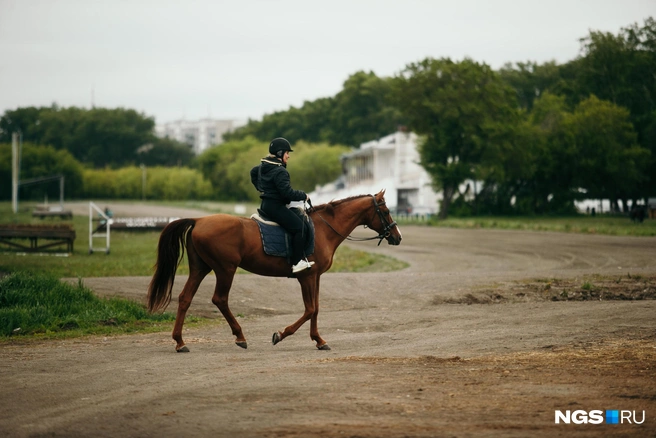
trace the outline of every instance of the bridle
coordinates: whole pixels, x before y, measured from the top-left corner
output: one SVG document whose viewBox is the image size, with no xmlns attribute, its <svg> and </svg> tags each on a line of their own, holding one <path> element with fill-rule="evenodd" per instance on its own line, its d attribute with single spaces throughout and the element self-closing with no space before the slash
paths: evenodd
<svg viewBox="0 0 656 438">
<path fill-rule="evenodd" d="M 375 210 L 374 216 L 377 214 L 384 227 L 383 231 L 376 236 L 367 238 L 354 238 L 350 236 L 344 236 L 340 233 L 327 221 L 317 212 L 317 214 L 322 221 L 333 231 L 338 235 L 344 239 L 352 241 L 366 241 L 379 239 L 378 247 L 382 242 L 382 240 L 388 238 L 391 234 L 391 230 L 398 224 L 394 221 L 388 222 L 380 207 L 386 204 L 386 200 L 378 204 L 374 195 L 371 194 Z M 309 199 L 308 201 L 311 210 L 315 210 Z"/>
</svg>

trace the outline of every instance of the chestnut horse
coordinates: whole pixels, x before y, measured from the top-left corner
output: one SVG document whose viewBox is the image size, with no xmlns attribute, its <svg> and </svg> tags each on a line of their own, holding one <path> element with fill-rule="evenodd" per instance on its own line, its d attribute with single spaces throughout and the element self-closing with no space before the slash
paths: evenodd
<svg viewBox="0 0 656 438">
<path fill-rule="evenodd" d="M 178 352 L 189 352 L 182 338 L 182 329 L 186 313 L 201 282 L 211 270 L 215 272 L 216 285 L 212 301 L 221 312 L 232 330 L 238 346 L 247 349 L 247 341 L 228 304 L 229 292 L 238 266 L 257 275 L 280 277 L 291 277 L 291 267 L 286 258 L 270 256 L 264 253 L 259 227 L 253 219 L 222 214 L 217 214 L 195 219 L 180 219 L 170 223 L 162 232 L 158 244 L 156 269 L 148 289 L 147 304 L 151 312 L 166 308 L 171 300 L 172 289 L 177 268 L 183 257 L 186 246 L 189 266 L 189 277 L 179 296 L 177 315 L 172 335 Z M 400 244 L 402 236 L 386 205 L 384 190 L 375 195 L 363 195 L 335 201 L 309 209 L 309 216 L 315 226 L 315 251 L 308 259 L 315 262 L 311 269 L 295 274 L 301 286 L 305 310 L 301 318 L 280 332 L 275 332 L 271 340 L 274 345 L 296 332 L 307 320 L 311 320 L 310 336 L 318 349 L 327 350 L 331 349 L 319 334 L 317 324 L 320 276 L 330 268 L 337 248 L 357 226 L 364 225 L 378 232 L 378 236 L 361 240 L 379 239 L 379 245 L 385 238 L 391 246 Z"/>
</svg>

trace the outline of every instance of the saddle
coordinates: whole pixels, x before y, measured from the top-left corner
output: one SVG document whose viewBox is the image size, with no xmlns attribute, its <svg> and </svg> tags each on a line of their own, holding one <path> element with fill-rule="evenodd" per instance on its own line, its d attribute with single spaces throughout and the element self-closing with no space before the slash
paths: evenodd
<svg viewBox="0 0 656 438">
<path fill-rule="evenodd" d="M 258 209 L 250 218 L 256 222 L 260 230 L 264 251 L 268 255 L 282 257 L 286 257 L 291 264 L 292 248 L 291 236 L 277 223 L 268 218 L 262 210 Z M 313 223 L 301 208 L 291 208 L 291 210 L 303 220 L 304 226 L 303 232 L 305 240 L 305 255 L 308 256 L 314 253 L 315 230 Z"/>
</svg>

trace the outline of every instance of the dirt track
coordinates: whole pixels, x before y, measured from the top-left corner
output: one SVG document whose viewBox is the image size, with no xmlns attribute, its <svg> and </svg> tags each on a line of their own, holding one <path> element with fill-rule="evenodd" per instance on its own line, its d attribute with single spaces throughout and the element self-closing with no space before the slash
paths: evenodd
<svg viewBox="0 0 656 438">
<path fill-rule="evenodd" d="M 309 324 L 275 347 L 270 344 L 271 334 L 296 320 L 302 313 L 300 290 L 295 280 L 239 275 L 230 294 L 233 313 L 242 315 L 242 326 L 249 343 L 248 351 L 237 347 L 226 323 L 184 333 L 190 354 L 176 354 L 169 333 L 100 338 L 0 347 L 0 436 L 299 436 L 401 436 L 656 436 L 656 300 L 619 300 L 551 301 L 567 290 L 572 298 L 585 282 L 594 289 L 605 283 L 619 293 L 625 288 L 653 296 L 656 273 L 656 239 L 482 230 L 458 230 L 403 227 L 403 242 L 399 248 L 360 242 L 351 246 L 392 255 L 412 265 L 399 273 L 327 274 L 322 277 L 320 331 L 333 351 L 317 351 L 309 337 Z M 642 425 L 554 425 L 554 410 L 635 410 L 640 421 L 643 409 L 647 418 Z M 91 278 L 84 281 L 100 295 L 118 294 L 143 301 L 149 277 L 115 279 Z M 216 317 L 219 313 L 210 303 L 214 278 L 206 278 L 189 312 Z M 179 292 L 185 280 L 181 276 L 174 287 Z"/>
</svg>

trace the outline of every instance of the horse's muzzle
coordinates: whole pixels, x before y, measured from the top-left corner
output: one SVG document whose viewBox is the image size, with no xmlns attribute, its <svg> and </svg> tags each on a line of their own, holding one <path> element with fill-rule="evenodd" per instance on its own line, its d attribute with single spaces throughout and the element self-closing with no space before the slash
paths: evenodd
<svg viewBox="0 0 656 438">
<path fill-rule="evenodd" d="M 389 245 L 400 245 L 402 238 L 401 234 L 399 233 L 394 233 L 386 237 L 386 239 Z"/>
</svg>

